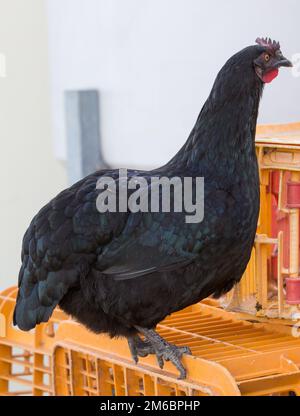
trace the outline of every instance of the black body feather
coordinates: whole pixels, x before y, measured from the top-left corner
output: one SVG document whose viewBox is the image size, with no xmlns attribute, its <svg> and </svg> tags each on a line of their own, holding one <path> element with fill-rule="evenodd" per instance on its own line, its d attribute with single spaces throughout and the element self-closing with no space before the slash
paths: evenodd
<svg viewBox="0 0 300 416">
<path fill-rule="evenodd" d="M 15 322 L 21 329 L 29 330 L 37 324 L 48 320 L 57 305 L 95 332 L 107 332 L 112 336 L 136 334 L 135 325 L 146 328 L 152 328 L 169 314 L 197 302 L 210 295 L 218 297 L 229 290 L 240 280 L 249 260 L 255 236 L 259 210 L 259 178 L 255 147 L 255 134 L 259 103 L 264 85 L 255 74 L 252 63 L 263 50 L 260 46 L 250 46 L 232 57 L 219 73 L 212 90 L 185 145 L 169 163 L 158 169 L 148 172 L 128 171 L 128 176 L 139 175 L 149 178 L 153 176 L 205 177 L 205 210 L 204 221 L 199 224 L 185 224 L 185 213 L 113 213 L 99 214 L 96 208 L 96 198 L 100 191 L 96 189 L 97 180 L 103 175 L 117 177 L 118 171 L 99 171 L 87 177 L 61 193 L 42 209 L 33 220 L 24 237 L 22 255 L 22 265 L 19 276 L 19 292 L 14 317 Z"/>
</svg>

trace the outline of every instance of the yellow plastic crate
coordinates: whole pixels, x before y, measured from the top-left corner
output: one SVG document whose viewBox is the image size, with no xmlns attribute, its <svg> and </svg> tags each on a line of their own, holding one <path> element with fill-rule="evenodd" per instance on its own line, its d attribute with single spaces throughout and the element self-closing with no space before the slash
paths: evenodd
<svg viewBox="0 0 300 416">
<path fill-rule="evenodd" d="M 300 212 L 299 208 L 294 209 L 288 208 L 285 200 L 287 191 L 286 175 L 290 175 L 291 180 L 295 183 L 300 183 L 300 123 L 290 123 L 292 124 L 265 125 L 257 126 L 256 148 L 259 165 L 261 206 L 256 239 L 251 259 L 242 280 L 221 302 L 222 306 L 228 310 L 238 313 L 242 319 L 253 319 L 251 315 L 263 322 L 272 319 L 274 323 L 293 325 L 293 318 L 296 313 L 300 314 L 300 309 L 296 305 L 292 305 L 287 302 L 286 289 L 286 277 L 299 280 L 300 274 L 299 266 L 300 250 L 300 239 L 299 232 Z M 272 176 L 275 172 L 279 176 L 277 213 L 275 214 L 272 198 Z M 277 235 L 272 235 L 271 218 L 274 214 L 281 221 L 285 220 L 288 225 L 287 229 L 279 231 Z M 275 259 L 276 263 L 276 276 L 271 277 L 271 262 L 274 252 L 278 253 Z M 283 257 L 287 257 L 287 251 L 289 259 L 285 259 L 285 266 Z"/>
<path fill-rule="evenodd" d="M 184 380 L 177 380 L 177 370 L 168 362 L 163 371 L 158 367 L 155 358 L 151 356 L 141 359 L 138 365 L 134 364 L 130 356 L 126 340 L 122 339 L 113 340 L 104 335 L 95 335 L 74 321 L 70 320 L 57 309 L 49 323 L 40 325 L 35 330 L 25 333 L 12 326 L 12 318 L 17 288 L 10 288 L 0 294 L 0 395 L 37 395 L 88 396 L 109 395 L 182 396 L 191 395 L 196 396 L 276 395 L 300 394 L 300 340 L 289 335 L 288 328 L 282 327 L 277 328 L 263 324 L 255 324 L 238 320 L 235 315 L 218 308 L 208 301 L 188 308 L 167 318 L 158 328 L 160 334 L 177 345 L 189 345 L 193 353 L 193 357 L 185 356 L 183 360 L 188 372 L 188 378 Z"/>
</svg>

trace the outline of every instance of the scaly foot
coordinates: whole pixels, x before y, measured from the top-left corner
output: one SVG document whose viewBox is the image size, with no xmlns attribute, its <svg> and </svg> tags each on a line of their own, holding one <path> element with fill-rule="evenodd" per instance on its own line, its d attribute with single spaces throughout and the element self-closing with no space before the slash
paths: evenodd
<svg viewBox="0 0 300 416">
<path fill-rule="evenodd" d="M 159 366 L 163 369 L 164 361 L 169 361 L 173 363 L 180 373 L 179 379 L 186 379 L 186 370 L 183 365 L 181 361 L 183 354 L 192 355 L 191 351 L 189 347 L 178 347 L 175 345 L 171 344 L 165 340 L 158 334 L 153 330 L 151 330 L 139 327 L 136 327 L 146 338 L 151 344 L 155 352 Z"/>
<path fill-rule="evenodd" d="M 150 354 L 155 354 L 155 351 L 151 344 L 148 340 L 143 341 L 138 335 L 128 338 L 128 343 L 129 347 L 132 357 L 136 364 L 138 363 L 138 358 L 141 357 L 145 357 L 149 355 Z"/>
</svg>

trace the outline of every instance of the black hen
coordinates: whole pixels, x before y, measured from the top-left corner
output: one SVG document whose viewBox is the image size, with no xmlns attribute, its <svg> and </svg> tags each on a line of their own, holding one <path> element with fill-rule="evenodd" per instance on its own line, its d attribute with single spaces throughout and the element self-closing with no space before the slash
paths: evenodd
<svg viewBox="0 0 300 416">
<path fill-rule="evenodd" d="M 24 237 L 22 255 L 22 265 L 19 276 L 19 291 L 13 320 L 22 330 L 29 330 L 39 323 L 47 321 L 57 305 L 96 333 L 106 332 L 113 336 L 127 336 L 132 354 L 135 360 L 150 353 L 155 353 L 161 366 L 165 360 L 171 360 L 179 370 L 182 378 L 186 375 L 180 359 L 183 353 L 189 352 L 188 348 L 179 348 L 166 342 L 153 329 L 168 315 L 212 295 L 218 297 L 228 291 L 240 280 L 249 260 L 255 236 L 259 209 L 259 176 L 254 142 L 259 103 L 264 84 L 271 81 L 278 73 L 279 66 L 292 66 L 281 54 L 279 44 L 259 38 L 258 45 L 248 47 L 230 58 L 218 75 L 212 90 L 185 145 L 171 161 L 161 168 L 151 171 L 128 171 L 128 176 L 159 177 L 205 177 L 205 219 L 198 224 L 185 223 L 186 213 L 170 212 L 142 213 L 122 212 L 99 214 L 96 205 L 96 199 L 101 191 L 95 187 L 98 180 L 103 175 L 118 179 L 118 171 L 99 171 L 87 177 L 61 193 L 44 207 L 33 219 Z M 137 335 L 138 331 L 146 337 L 144 341 Z"/>
</svg>

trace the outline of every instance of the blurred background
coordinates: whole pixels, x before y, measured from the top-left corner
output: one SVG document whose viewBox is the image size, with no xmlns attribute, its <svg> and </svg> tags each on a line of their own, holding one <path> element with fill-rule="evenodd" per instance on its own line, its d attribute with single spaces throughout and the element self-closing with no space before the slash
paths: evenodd
<svg viewBox="0 0 300 416">
<path fill-rule="evenodd" d="M 20 260 L 21 241 L 28 224 L 37 211 L 61 190 L 90 170 L 106 165 L 117 167 L 155 167 L 167 161 L 184 143 L 211 88 L 217 72 L 232 54 L 255 41 L 258 36 L 269 36 L 281 42 L 283 52 L 288 58 L 300 51 L 300 39 L 299 28 L 300 0 L 245 0 L 209 0 L 42 0 L 0 0 L 0 137 L 1 141 L 0 164 L 1 205 L 0 228 L 0 290 L 16 283 Z M 264 123 L 296 121 L 300 120 L 299 108 L 300 80 L 290 71 L 282 71 L 279 78 L 266 88 L 261 106 L 259 121 Z"/>
</svg>

